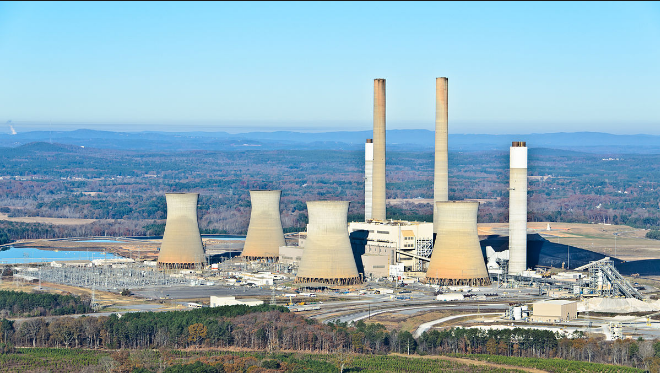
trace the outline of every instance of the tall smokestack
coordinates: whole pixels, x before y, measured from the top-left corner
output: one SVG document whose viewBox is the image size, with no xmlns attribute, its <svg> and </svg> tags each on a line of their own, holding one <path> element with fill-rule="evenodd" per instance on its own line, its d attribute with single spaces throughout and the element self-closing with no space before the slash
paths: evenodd
<svg viewBox="0 0 660 373">
<path fill-rule="evenodd" d="M 167 213 L 166 225 L 159 254 L 157 263 L 160 268 L 175 269 L 189 269 L 202 266 L 205 262 L 205 256 L 197 219 L 197 211 L 198 193 L 166 193 Z"/>
<path fill-rule="evenodd" d="M 367 139 L 365 145 L 365 221 L 373 219 L 372 215 L 373 203 L 373 164 L 374 156 L 373 139 Z"/>
<path fill-rule="evenodd" d="M 513 142 L 510 151 L 510 178 L 509 211 L 509 254 L 510 258 L 509 265 L 509 273 L 513 274 L 517 274 L 527 269 L 527 188 L 527 148 L 525 142 Z"/>
<path fill-rule="evenodd" d="M 275 259 L 279 257 L 279 247 L 285 245 L 285 241 L 280 216 L 280 206 L 281 190 L 250 190 L 251 204 L 251 215 L 249 225 L 242 256 L 251 259 Z"/>
<path fill-rule="evenodd" d="M 386 96 L 385 79 L 374 79 L 374 106 L 373 129 L 373 171 L 372 214 L 373 219 L 382 221 L 386 220 L 386 183 L 385 179 L 386 169 L 385 163 L 386 153 Z"/>
<path fill-rule="evenodd" d="M 433 232 L 437 235 L 439 230 L 438 221 L 438 212 L 436 206 L 437 202 L 448 201 L 448 78 L 444 77 L 436 78 L 436 105 L 435 128 L 435 158 L 434 181 L 434 197 Z"/>
</svg>

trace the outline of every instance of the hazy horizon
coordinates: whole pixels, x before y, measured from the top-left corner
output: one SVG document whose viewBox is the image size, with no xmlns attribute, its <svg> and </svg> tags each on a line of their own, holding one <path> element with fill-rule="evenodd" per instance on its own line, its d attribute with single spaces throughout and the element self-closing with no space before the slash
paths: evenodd
<svg viewBox="0 0 660 373">
<path fill-rule="evenodd" d="M 63 131 L 88 130 L 118 132 L 223 132 L 234 134 L 257 132 L 274 132 L 285 131 L 305 133 L 348 132 L 372 131 L 372 123 L 361 123 L 349 122 L 310 126 L 303 124 L 298 125 L 284 124 L 259 125 L 255 123 L 250 125 L 178 124 L 152 124 L 118 123 L 73 124 L 63 123 L 29 123 L 8 121 L 0 133 L 11 134 L 12 127 L 17 133 L 40 131 Z M 603 130 L 601 125 L 578 126 L 572 125 L 560 126 L 548 123 L 536 126 L 523 125 L 506 127 L 501 131 L 495 131 L 501 127 L 492 124 L 480 126 L 468 127 L 473 130 L 466 130 L 465 123 L 455 123 L 449 122 L 449 134 L 484 135 L 533 134 L 556 133 L 575 133 L 584 132 L 603 133 L 617 135 L 660 135 L 660 125 L 656 126 L 652 124 L 644 128 L 646 132 L 632 130 L 630 125 L 618 124 L 622 131 Z M 387 130 L 425 130 L 434 131 L 434 124 L 423 127 L 404 126 L 387 122 Z"/>
</svg>

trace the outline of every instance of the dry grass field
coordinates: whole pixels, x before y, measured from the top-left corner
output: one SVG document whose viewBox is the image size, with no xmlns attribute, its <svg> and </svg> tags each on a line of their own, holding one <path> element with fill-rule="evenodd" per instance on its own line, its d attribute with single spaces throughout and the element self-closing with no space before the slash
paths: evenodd
<svg viewBox="0 0 660 373">
<path fill-rule="evenodd" d="M 86 219 L 64 218 L 35 217 L 10 217 L 4 213 L 0 213 L 0 220 L 10 221 L 14 222 L 33 223 L 37 223 L 57 225 L 80 225 L 89 224 L 99 220 L 96 219 Z"/>
<path fill-rule="evenodd" d="M 594 224 L 555 223 L 541 222 L 529 222 L 528 227 L 528 233 L 537 233 L 546 240 L 559 244 L 572 246 L 619 258 L 626 261 L 660 258 L 660 240 L 645 239 L 645 235 L 649 230 L 633 228 L 629 226 Z M 495 234 L 508 235 L 508 225 L 504 223 L 496 224 L 479 224 L 478 229 L 479 235 L 490 235 Z M 546 230 L 549 223 L 551 230 Z"/>
</svg>

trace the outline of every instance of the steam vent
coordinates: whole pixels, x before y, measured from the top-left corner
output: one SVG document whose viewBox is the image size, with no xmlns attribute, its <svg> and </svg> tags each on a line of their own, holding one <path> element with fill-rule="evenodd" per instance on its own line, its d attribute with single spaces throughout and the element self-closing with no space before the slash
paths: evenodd
<svg viewBox="0 0 660 373">
<path fill-rule="evenodd" d="M 158 267 L 169 269 L 190 269 L 202 266 L 205 262 L 205 257 L 201 238 L 197 220 L 197 211 L 198 193 L 166 193 L 167 213 L 167 217 L 165 230 L 158 258 Z"/>
<path fill-rule="evenodd" d="M 311 201 L 307 203 L 309 218 L 307 233 L 307 239 L 295 283 L 317 283 L 335 285 L 353 285 L 361 283 L 350 242 L 347 227 L 347 217 L 349 202 L 345 201 Z"/>
<path fill-rule="evenodd" d="M 527 148 L 525 142 L 513 142 L 510 151 L 510 161 L 509 216 L 509 253 L 510 257 L 509 268 L 509 274 L 518 274 L 527 269 L 527 188 Z"/>
<path fill-rule="evenodd" d="M 280 215 L 280 204 L 281 190 L 251 190 L 250 193 L 252 207 L 250 221 L 243 251 L 241 255 L 249 260 L 262 259 L 277 259 L 279 256 L 279 246 L 285 246 L 285 242 Z"/>
<path fill-rule="evenodd" d="M 445 286 L 458 285 L 481 286 L 490 284 L 489 278 L 479 242 L 477 230 L 477 216 L 479 203 L 470 201 L 449 201 L 435 203 L 438 216 L 439 230 L 437 234 L 433 251 L 426 275 L 426 282 Z"/>
</svg>

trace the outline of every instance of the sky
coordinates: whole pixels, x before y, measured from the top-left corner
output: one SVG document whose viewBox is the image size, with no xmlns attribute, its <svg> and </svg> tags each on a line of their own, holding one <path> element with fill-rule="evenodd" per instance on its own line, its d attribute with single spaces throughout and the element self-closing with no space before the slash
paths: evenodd
<svg viewBox="0 0 660 373">
<path fill-rule="evenodd" d="M 288 130 L 311 131 L 371 129 L 373 110 L 373 78 L 387 79 L 387 129 L 434 129 L 436 77 L 449 77 L 449 133 L 531 133 L 593 131 L 627 134 L 660 134 L 660 2 L 456 2 L 315 2 L 311 3 L 241 2 L 0 2 L 0 133 L 11 123 L 18 132 L 39 129 L 66 130 L 81 128 L 126 131 L 152 130 L 175 131 L 199 130 L 236 132 Z"/>
</svg>

